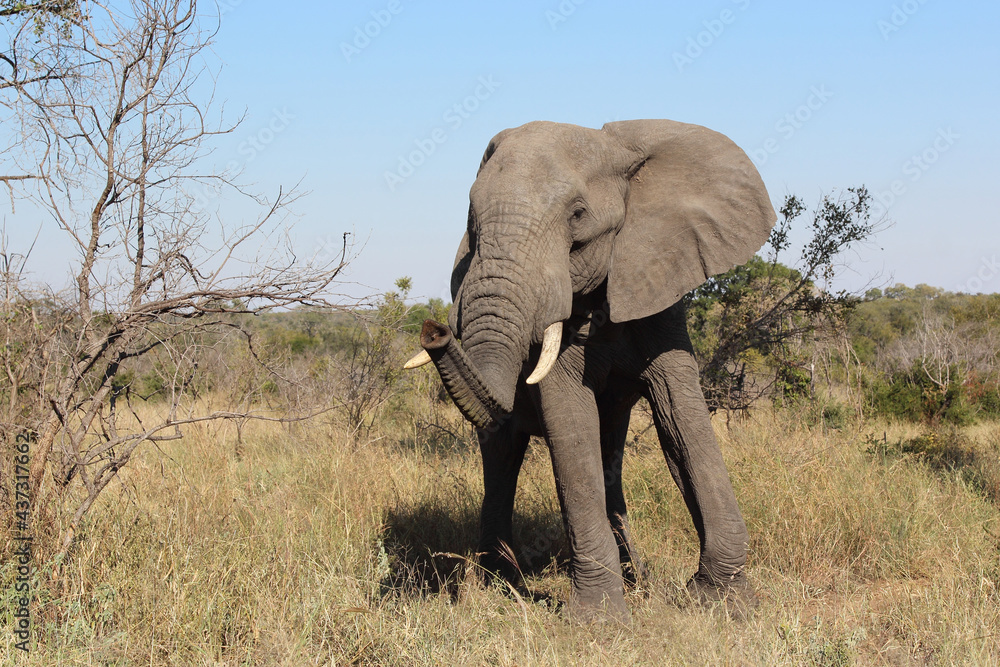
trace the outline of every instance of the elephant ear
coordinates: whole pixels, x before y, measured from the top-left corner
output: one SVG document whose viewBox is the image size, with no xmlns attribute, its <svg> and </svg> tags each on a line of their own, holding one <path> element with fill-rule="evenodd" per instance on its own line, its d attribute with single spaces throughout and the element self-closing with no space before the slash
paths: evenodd
<svg viewBox="0 0 1000 667">
<path fill-rule="evenodd" d="M 461 338 L 460 306 L 462 286 L 472 260 L 473 253 L 470 242 L 470 235 L 466 230 L 458 248 L 451 278 L 451 292 L 453 304 L 449 313 L 449 325 L 456 337 Z M 472 212 L 470 206 L 470 217 Z"/>
<path fill-rule="evenodd" d="M 664 120 L 641 120 L 607 123 L 602 130 L 619 141 L 636 157 L 630 170 L 625 219 L 613 246 L 607 289 L 611 320 L 619 322 L 646 317 L 668 308 L 712 276 L 749 261 L 767 239 L 776 217 L 760 175 L 746 154 L 725 136 L 700 126 Z"/>
</svg>

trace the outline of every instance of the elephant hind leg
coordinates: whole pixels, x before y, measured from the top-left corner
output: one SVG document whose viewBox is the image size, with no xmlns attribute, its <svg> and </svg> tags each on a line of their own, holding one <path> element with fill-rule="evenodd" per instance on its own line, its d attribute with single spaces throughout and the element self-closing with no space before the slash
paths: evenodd
<svg viewBox="0 0 1000 667">
<path fill-rule="evenodd" d="M 480 429 L 478 433 L 483 466 L 484 496 L 480 519 L 479 564 L 484 573 L 491 579 L 499 578 L 519 586 L 522 578 L 513 550 L 512 539 L 513 510 L 518 477 L 529 441 L 529 435 L 517 429 L 511 420 L 496 430 L 490 431 Z"/>
</svg>

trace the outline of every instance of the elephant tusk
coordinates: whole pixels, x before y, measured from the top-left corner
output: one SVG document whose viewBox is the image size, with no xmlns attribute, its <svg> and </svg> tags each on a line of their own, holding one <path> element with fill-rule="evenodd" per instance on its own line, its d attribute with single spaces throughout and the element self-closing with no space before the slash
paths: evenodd
<svg viewBox="0 0 1000 667">
<path fill-rule="evenodd" d="M 531 375 L 527 378 L 526 383 L 530 385 L 538 383 L 547 375 L 554 365 L 558 357 L 560 349 L 562 336 L 563 323 L 560 321 L 550 325 L 545 329 L 541 353 L 537 364 Z"/>
<path fill-rule="evenodd" d="M 432 360 L 429 354 L 426 350 L 422 350 L 404 364 L 404 369 L 409 370 L 418 368 L 431 362 Z"/>
</svg>

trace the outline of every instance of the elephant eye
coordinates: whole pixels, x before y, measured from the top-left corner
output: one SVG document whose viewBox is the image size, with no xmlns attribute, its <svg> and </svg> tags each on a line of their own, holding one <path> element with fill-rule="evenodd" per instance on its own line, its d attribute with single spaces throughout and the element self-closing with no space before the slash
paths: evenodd
<svg viewBox="0 0 1000 667">
<path fill-rule="evenodd" d="M 573 212 L 571 216 L 571 221 L 576 221 L 583 217 L 586 211 L 583 207 L 577 207 Z"/>
</svg>

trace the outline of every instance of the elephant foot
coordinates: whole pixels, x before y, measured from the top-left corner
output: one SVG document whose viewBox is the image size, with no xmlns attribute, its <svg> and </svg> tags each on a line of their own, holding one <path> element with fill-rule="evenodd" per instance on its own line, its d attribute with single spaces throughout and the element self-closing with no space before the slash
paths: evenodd
<svg viewBox="0 0 1000 667">
<path fill-rule="evenodd" d="M 570 622 L 577 625 L 588 625 L 610 623 L 628 624 L 631 620 L 631 614 L 626 604 L 622 593 L 613 594 L 603 593 L 599 597 L 579 595 L 575 593 L 571 594 L 563 612 L 566 619 Z"/>
<path fill-rule="evenodd" d="M 729 616 L 735 620 L 747 620 L 760 603 L 752 587 L 746 580 L 745 575 L 741 575 L 721 584 L 714 583 L 705 574 L 697 573 L 688 582 L 686 588 L 689 595 L 697 604 L 707 608 L 711 608 L 722 605 Z"/>
<path fill-rule="evenodd" d="M 621 562 L 622 576 L 626 589 L 631 591 L 641 589 L 649 577 L 648 569 L 643 561 L 638 558 L 632 558 Z"/>
<path fill-rule="evenodd" d="M 485 585 L 499 585 L 503 588 L 507 588 L 507 584 L 515 588 L 521 588 L 524 582 L 522 574 L 512 550 L 505 544 L 501 543 L 499 547 L 481 550 L 478 562 L 478 571 Z"/>
</svg>

